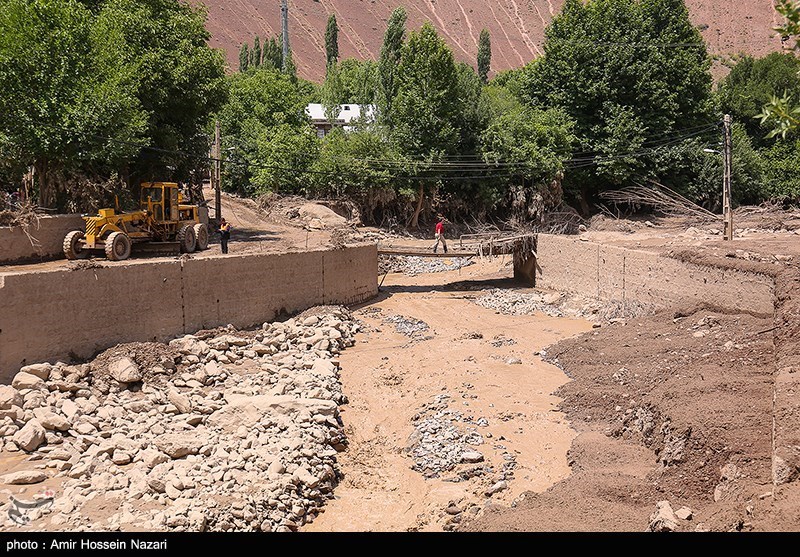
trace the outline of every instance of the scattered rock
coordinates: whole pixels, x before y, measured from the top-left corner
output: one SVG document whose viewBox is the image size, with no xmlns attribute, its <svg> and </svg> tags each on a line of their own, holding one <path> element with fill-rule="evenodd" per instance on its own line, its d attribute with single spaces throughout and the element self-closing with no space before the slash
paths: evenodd
<svg viewBox="0 0 800 557">
<path fill-rule="evenodd" d="M 24 451 L 31 452 L 35 450 L 45 442 L 45 436 L 46 432 L 44 428 L 36 419 L 31 419 L 12 438 L 18 447 Z"/>
<path fill-rule="evenodd" d="M 191 454 L 197 454 L 200 450 L 208 441 L 207 436 L 194 432 L 187 432 L 183 433 L 169 433 L 158 436 L 154 442 L 155 446 L 162 452 L 174 459 L 178 459 Z"/>
<path fill-rule="evenodd" d="M 24 366 L 19 371 L 22 372 L 37 376 L 44 381 L 48 380 L 50 376 L 51 370 L 53 366 L 48 363 L 40 363 Z"/>
<path fill-rule="evenodd" d="M 180 413 L 187 414 L 192 412 L 192 405 L 191 401 L 189 397 L 180 393 L 174 389 L 169 389 L 167 396 L 168 400 L 175 406 Z"/>
<path fill-rule="evenodd" d="M 142 377 L 142 374 L 137 364 L 131 359 L 127 357 L 122 357 L 110 363 L 108 367 L 109 374 L 117 381 L 121 383 L 131 383 L 141 381 Z"/>
<path fill-rule="evenodd" d="M 469 463 L 476 463 L 484 461 L 484 456 L 480 452 L 474 451 L 465 451 L 461 456 L 462 462 Z"/>
<path fill-rule="evenodd" d="M 38 470 L 26 470 L 14 472 L 0 476 L 0 483 L 12 485 L 26 485 L 39 483 L 45 481 L 48 477 L 48 475 L 42 471 Z"/>
<path fill-rule="evenodd" d="M 504 490 L 508 488 L 507 481 L 502 480 L 495 483 L 485 491 L 485 495 L 490 497 L 497 493 Z"/>
<path fill-rule="evenodd" d="M 657 504 L 657 510 L 650 516 L 648 529 L 653 532 L 669 532 L 677 530 L 678 526 L 677 519 L 669 502 L 667 501 L 659 501 Z"/>
<path fill-rule="evenodd" d="M 675 512 L 675 516 L 679 519 L 684 520 L 691 520 L 693 515 L 691 509 L 687 507 L 682 507 Z"/>
<path fill-rule="evenodd" d="M 47 430 L 67 431 L 70 427 L 70 422 L 64 417 L 51 411 L 47 408 L 34 408 L 33 413 L 40 424 Z"/>
<path fill-rule="evenodd" d="M 18 390 L 31 389 L 39 390 L 45 388 L 45 382 L 39 376 L 24 372 L 18 372 L 12 380 L 12 387 Z"/>
<path fill-rule="evenodd" d="M 21 407 L 23 406 L 23 398 L 17 389 L 12 386 L 4 385 L 0 385 L 0 410 L 8 410 L 14 406 Z"/>
</svg>

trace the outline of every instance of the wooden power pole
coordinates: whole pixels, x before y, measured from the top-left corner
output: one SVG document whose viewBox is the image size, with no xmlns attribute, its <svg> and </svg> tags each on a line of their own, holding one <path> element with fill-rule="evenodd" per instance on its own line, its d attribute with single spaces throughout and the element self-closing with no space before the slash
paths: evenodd
<svg viewBox="0 0 800 557">
<path fill-rule="evenodd" d="M 215 124 L 215 136 L 213 154 L 214 164 L 212 174 L 212 184 L 214 188 L 215 196 L 215 216 L 218 224 L 220 222 L 221 216 L 221 137 L 219 120 L 217 120 Z"/>
<path fill-rule="evenodd" d="M 723 176 L 723 208 L 724 230 L 724 239 L 730 241 L 733 239 L 733 222 L 732 217 L 731 194 L 732 162 L 732 151 L 731 116 L 726 114 L 723 121 L 724 140 L 723 157 L 724 161 Z"/>
</svg>

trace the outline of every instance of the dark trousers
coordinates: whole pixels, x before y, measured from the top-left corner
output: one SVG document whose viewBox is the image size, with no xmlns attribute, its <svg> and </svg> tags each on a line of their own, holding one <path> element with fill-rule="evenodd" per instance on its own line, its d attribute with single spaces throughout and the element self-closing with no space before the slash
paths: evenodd
<svg viewBox="0 0 800 557">
<path fill-rule="evenodd" d="M 226 235 L 222 235 L 224 236 L 221 236 L 221 249 L 223 254 L 227 254 L 228 252 L 228 243 L 229 239 Z"/>
</svg>

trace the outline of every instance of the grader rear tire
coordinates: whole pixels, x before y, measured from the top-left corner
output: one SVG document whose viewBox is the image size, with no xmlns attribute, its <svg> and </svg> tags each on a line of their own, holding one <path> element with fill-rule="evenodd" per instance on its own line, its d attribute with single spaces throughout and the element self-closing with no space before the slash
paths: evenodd
<svg viewBox="0 0 800 557">
<path fill-rule="evenodd" d="M 193 226 L 196 238 L 196 250 L 199 251 L 207 249 L 209 241 L 209 236 L 208 229 L 206 225 L 202 223 L 198 223 Z"/>
<path fill-rule="evenodd" d="M 115 261 L 119 261 L 127 259 L 131 253 L 131 242 L 127 234 L 120 232 L 113 232 L 105 239 L 105 253 L 108 260 Z"/>
<path fill-rule="evenodd" d="M 177 235 L 177 239 L 180 244 L 180 251 L 183 253 L 191 253 L 195 251 L 197 240 L 193 226 L 194 225 L 184 225 L 179 231 Z"/>
<path fill-rule="evenodd" d="M 80 241 L 85 238 L 84 232 L 77 230 L 68 233 L 65 237 L 63 243 L 63 250 L 66 257 L 68 260 L 84 259 L 89 257 L 90 253 L 82 248 L 80 244 Z"/>
</svg>

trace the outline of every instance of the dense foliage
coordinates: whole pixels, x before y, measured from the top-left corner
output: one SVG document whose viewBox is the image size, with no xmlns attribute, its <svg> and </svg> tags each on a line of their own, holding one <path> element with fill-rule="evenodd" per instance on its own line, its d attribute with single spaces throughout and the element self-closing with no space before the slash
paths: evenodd
<svg viewBox="0 0 800 557">
<path fill-rule="evenodd" d="M 491 74 L 491 44 L 488 29 L 481 30 L 475 67 L 456 61 L 452 51 L 430 22 L 407 31 L 407 13 L 401 6 L 390 14 L 378 60 L 339 59 L 338 23 L 332 14 L 325 29 L 325 81 L 318 85 L 298 78 L 291 52 L 285 61 L 278 37 L 257 37 L 240 48 L 237 72 L 225 76 L 221 53 L 208 47 L 204 11 L 180 0 L 0 0 L 0 187 L 24 183 L 44 206 L 86 209 L 104 192 L 82 192 L 77 183 L 106 183 L 115 175 L 131 186 L 144 179 L 202 180 L 207 169 L 210 132 L 217 117 L 223 130 L 224 188 L 252 196 L 273 192 L 320 196 L 346 196 L 359 204 L 368 223 L 393 218 L 413 227 L 440 212 L 454 219 L 493 217 L 533 222 L 566 201 L 588 216 L 602 201 L 602 192 L 635 184 L 661 183 L 714 210 L 719 210 L 722 168 L 720 120 L 726 112 L 734 117 L 733 195 L 736 203 L 800 199 L 797 115 L 800 64 L 793 54 L 775 53 L 760 59 L 740 55 L 728 75 L 714 88 L 705 43 L 691 20 L 683 0 L 567 0 L 546 30 L 543 54 L 523 67 Z M 306 109 L 310 102 L 322 103 L 328 120 L 339 118 L 341 105 L 360 105 L 362 118 L 331 130 L 315 130 Z M 779 0 L 777 8 L 786 18 L 785 31 L 788 38 L 800 33 L 800 11 L 792 0 Z"/>
<path fill-rule="evenodd" d="M 187 180 L 198 176 L 196 171 L 205 167 L 209 141 L 206 131 L 210 116 L 226 101 L 226 87 L 222 54 L 208 47 L 204 10 L 173 0 L 0 0 L 0 178 L 18 185 L 33 168 L 33 181 L 27 183 L 29 192 L 42 206 L 76 210 L 99 200 L 83 198 L 76 184 L 89 180 L 100 182 L 117 173 L 132 185 L 149 178 Z"/>
</svg>

